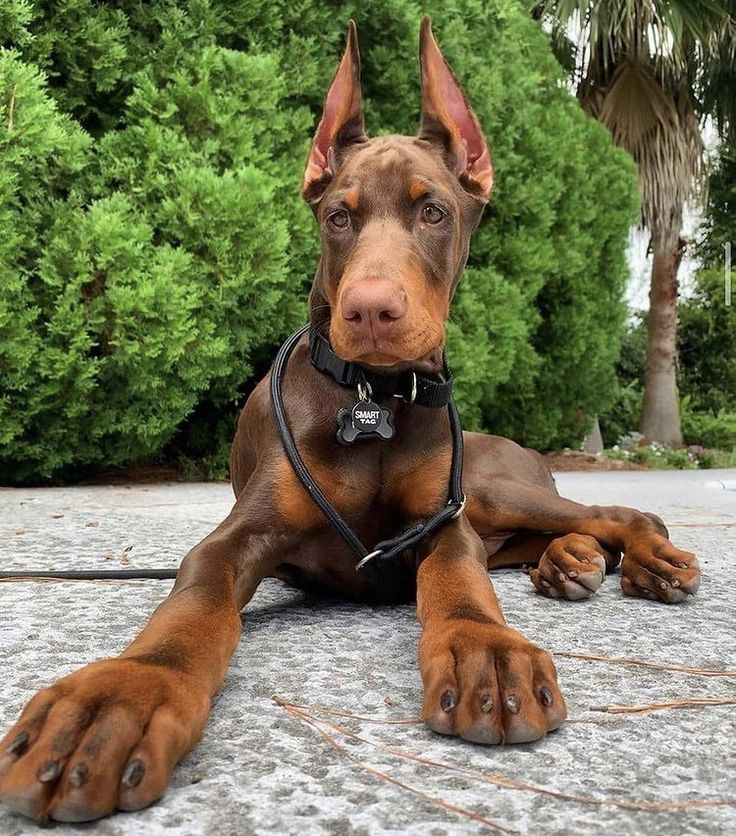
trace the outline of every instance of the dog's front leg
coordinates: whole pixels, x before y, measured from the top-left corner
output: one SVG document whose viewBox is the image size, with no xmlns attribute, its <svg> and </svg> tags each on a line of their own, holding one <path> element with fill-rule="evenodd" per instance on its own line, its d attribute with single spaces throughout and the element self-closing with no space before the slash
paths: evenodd
<svg viewBox="0 0 736 836">
<path fill-rule="evenodd" d="M 257 534 L 247 513 L 237 504 L 226 520 L 186 556 L 170 596 L 160 605 L 145 628 L 119 657 L 92 663 L 39 692 L 28 703 L 19 720 L 0 743 L 0 796 L 11 808 L 37 820 L 83 821 L 98 818 L 118 809 L 131 810 L 145 807 L 164 793 L 174 765 L 199 741 L 209 713 L 211 699 L 221 684 L 242 629 L 239 612 L 269 570 L 282 543 L 275 535 Z"/>
<path fill-rule="evenodd" d="M 422 628 L 419 651 L 420 668 L 424 687 L 423 717 L 431 729 L 442 734 L 457 735 L 474 742 L 487 744 L 528 742 L 540 738 L 548 731 L 557 728 L 566 716 L 566 707 L 558 686 L 555 667 L 548 653 L 532 644 L 519 633 L 507 626 L 486 570 L 486 553 L 478 536 L 464 515 L 442 530 L 431 553 L 420 564 L 417 574 L 417 612 Z"/>
</svg>

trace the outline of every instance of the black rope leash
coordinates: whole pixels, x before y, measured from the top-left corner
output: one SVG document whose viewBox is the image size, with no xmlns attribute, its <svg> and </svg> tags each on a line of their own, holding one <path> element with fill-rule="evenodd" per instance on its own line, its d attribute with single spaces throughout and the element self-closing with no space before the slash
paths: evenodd
<svg viewBox="0 0 736 836">
<path fill-rule="evenodd" d="M 13 570 L 0 571 L 0 580 L 10 580 L 35 579 L 44 580 L 48 579 L 69 580 L 129 580 L 146 579 L 167 580 L 176 578 L 178 570 L 154 568 L 146 570 L 131 569 L 123 570 L 68 570 L 63 571 Z"/>
<path fill-rule="evenodd" d="M 359 570 L 375 558 L 380 563 L 387 562 L 397 557 L 406 550 L 413 547 L 451 520 L 456 518 L 462 513 L 466 501 L 462 486 L 463 454 L 463 439 L 459 416 L 453 398 L 449 399 L 448 408 L 453 444 L 447 505 L 429 519 L 416 525 L 394 538 L 379 542 L 370 552 L 329 501 L 312 477 L 297 448 L 286 417 L 281 390 L 282 377 L 292 351 L 311 326 L 306 325 L 292 334 L 281 347 L 275 361 L 270 383 L 271 399 L 277 428 L 284 450 L 295 473 L 309 495 L 330 523 L 360 559 L 355 568 Z"/>
</svg>

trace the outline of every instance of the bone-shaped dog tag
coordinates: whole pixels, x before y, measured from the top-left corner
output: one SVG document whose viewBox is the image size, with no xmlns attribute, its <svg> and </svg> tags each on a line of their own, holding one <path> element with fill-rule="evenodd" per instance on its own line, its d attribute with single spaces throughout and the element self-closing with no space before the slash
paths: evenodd
<svg viewBox="0 0 736 836">
<path fill-rule="evenodd" d="M 391 421 L 392 415 L 391 410 L 379 406 L 368 398 L 361 400 L 350 409 L 343 408 L 338 413 L 337 417 L 338 427 L 337 436 L 339 443 L 350 444 L 359 439 L 377 437 L 387 441 L 394 436 L 394 428 Z"/>
</svg>

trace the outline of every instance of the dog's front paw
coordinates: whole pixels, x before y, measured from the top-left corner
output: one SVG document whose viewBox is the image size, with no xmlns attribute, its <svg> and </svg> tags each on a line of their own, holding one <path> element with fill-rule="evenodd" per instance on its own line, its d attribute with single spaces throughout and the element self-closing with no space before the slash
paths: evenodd
<svg viewBox="0 0 736 836">
<path fill-rule="evenodd" d="M 701 576 L 698 561 L 694 554 L 676 548 L 669 540 L 657 534 L 652 534 L 635 541 L 626 551 L 621 566 L 621 583 L 623 592 L 627 595 L 670 603 L 680 602 L 689 595 L 694 595 L 699 589 Z"/>
<path fill-rule="evenodd" d="M 489 622 L 444 619 L 425 627 L 420 644 L 420 665 L 424 688 L 423 717 L 428 726 L 437 733 L 459 736 L 475 743 L 489 744 L 529 742 L 538 739 L 561 724 L 567 713 L 565 703 L 557 684 L 556 670 L 548 653 L 532 644 L 514 630 Z"/>
<path fill-rule="evenodd" d="M 0 743 L 0 799 L 14 810 L 36 820 L 87 821 L 105 816 L 116 809 L 133 810 L 145 807 L 164 793 L 174 764 L 198 741 L 209 710 L 209 699 L 180 673 L 156 664 L 145 664 L 130 659 L 120 658 L 93 663 L 34 695 L 17 722 Z"/>
</svg>

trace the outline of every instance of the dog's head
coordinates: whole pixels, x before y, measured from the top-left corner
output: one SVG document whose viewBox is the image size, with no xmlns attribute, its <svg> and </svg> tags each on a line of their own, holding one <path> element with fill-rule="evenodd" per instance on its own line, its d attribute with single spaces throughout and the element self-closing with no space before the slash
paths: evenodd
<svg viewBox="0 0 736 836">
<path fill-rule="evenodd" d="M 345 359 L 388 370 L 408 367 L 436 372 L 441 366 L 449 305 L 467 257 L 470 235 L 478 223 L 494 181 L 489 152 L 477 119 L 434 39 L 428 17 L 421 24 L 420 45 L 422 100 L 420 129 L 417 137 L 390 136 L 368 139 L 364 130 L 356 24 L 350 21 L 346 49 L 326 97 L 323 114 L 310 150 L 303 185 L 303 196 L 313 209 L 322 237 L 322 256 L 310 299 L 313 324 L 327 331 L 334 350 Z"/>
</svg>

